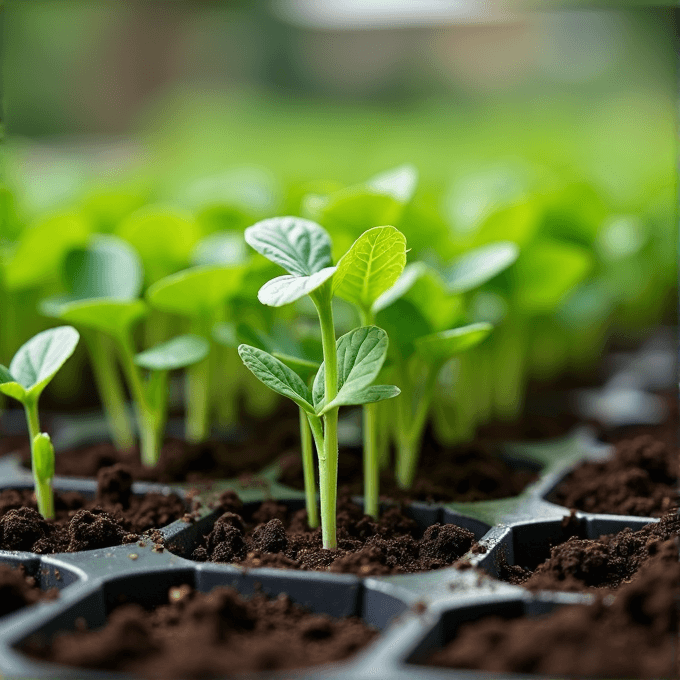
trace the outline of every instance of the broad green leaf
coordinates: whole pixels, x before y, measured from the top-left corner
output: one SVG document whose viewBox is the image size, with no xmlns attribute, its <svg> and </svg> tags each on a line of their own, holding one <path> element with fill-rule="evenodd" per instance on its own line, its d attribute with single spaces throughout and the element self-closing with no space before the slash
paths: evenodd
<svg viewBox="0 0 680 680">
<path fill-rule="evenodd" d="M 276 278 L 264 284 L 258 293 L 258 298 L 261 303 L 269 306 L 278 307 L 291 303 L 309 294 L 318 288 L 331 278 L 336 271 L 336 267 L 328 267 L 308 276 L 302 276 L 284 275 Z"/>
<path fill-rule="evenodd" d="M 68 358 L 72 355 L 79 341 L 79 333 L 72 327 L 66 326 L 49 329 L 38 334 L 25 343 L 17 352 L 10 363 L 9 372 L 15 381 L 28 392 L 38 395 L 50 381 Z"/>
<path fill-rule="evenodd" d="M 120 238 L 113 236 L 98 236 L 88 247 L 75 249 L 67 254 L 64 263 L 64 271 L 66 284 L 74 300 L 105 297 L 128 300 L 138 297 L 141 291 L 143 280 L 143 272 L 141 260 L 132 247 Z"/>
<path fill-rule="evenodd" d="M 375 301 L 397 281 L 404 269 L 406 262 L 406 239 L 400 231 L 390 225 L 370 229 L 360 236 L 338 263 L 337 270 L 333 280 L 333 289 L 335 294 L 367 311 L 370 310 Z"/>
<path fill-rule="evenodd" d="M 177 337 L 137 354 L 134 360 L 136 364 L 149 370 L 169 371 L 185 367 L 199 362 L 207 357 L 210 349 L 209 342 L 200 336 L 186 334 Z"/>
<path fill-rule="evenodd" d="M 134 325 L 147 315 L 148 311 L 147 305 L 141 300 L 126 301 L 122 300 L 113 300 L 101 298 L 70 303 L 63 306 L 59 312 L 59 318 L 75 325 L 100 331 L 110 336 L 119 337 L 128 333 Z"/>
<path fill-rule="evenodd" d="M 17 290 L 37 286 L 49 280 L 59 270 L 65 254 L 73 248 L 85 245 L 90 233 L 90 225 L 78 214 L 64 214 L 47 218 L 40 222 L 24 230 L 12 255 L 5 267 L 5 286 L 11 290 Z"/>
<path fill-rule="evenodd" d="M 484 323 L 477 323 L 432 334 L 415 340 L 416 349 L 423 360 L 434 365 L 443 363 L 454 356 L 464 352 L 482 342 L 489 334 L 493 328 L 492 324 Z"/>
<path fill-rule="evenodd" d="M 519 248 L 515 243 L 504 241 L 483 246 L 465 254 L 454 263 L 448 271 L 446 277 L 450 291 L 454 293 L 462 293 L 481 286 L 514 263 L 519 255 Z"/>
<path fill-rule="evenodd" d="M 414 165 L 406 164 L 381 173 L 368 180 L 366 184 L 369 188 L 378 193 L 385 194 L 403 203 L 409 202 L 413 196 L 418 182 L 418 172 Z"/>
<path fill-rule="evenodd" d="M 523 249 L 534 237 L 541 224 L 541 207 L 536 200 L 528 200 L 504 207 L 490 214 L 479 226 L 473 240 L 473 246 L 479 246 L 499 241 L 511 241 Z"/>
<path fill-rule="evenodd" d="M 407 293 L 415 283 L 419 277 L 425 273 L 427 267 L 424 263 L 418 262 L 407 264 L 402 273 L 395 283 L 375 300 L 372 307 L 373 312 L 377 313 L 388 307 Z"/>
<path fill-rule="evenodd" d="M 570 243 L 545 239 L 536 242 L 521 255 L 513 269 L 513 276 L 516 285 L 514 299 L 516 305 L 526 313 L 537 314 L 551 312 L 565 300 L 585 278 L 592 268 L 594 263 L 592 255 L 585 249 Z"/>
<path fill-rule="evenodd" d="M 238 292 L 243 276 L 244 271 L 241 267 L 203 266 L 188 269 L 166 277 L 152 285 L 147 292 L 146 297 L 152 306 L 162 311 L 189 317 L 211 315 L 228 299 Z"/>
<path fill-rule="evenodd" d="M 320 367 L 320 364 L 311 360 L 276 351 L 271 353 L 272 355 L 294 371 L 306 382 L 317 373 Z"/>
<path fill-rule="evenodd" d="M 311 403 L 312 397 L 309 389 L 300 376 L 279 360 L 264 351 L 248 345 L 243 344 L 238 347 L 238 352 L 244 364 L 258 379 L 274 391 L 292 400 L 304 410 L 313 413 L 314 409 Z"/>
<path fill-rule="evenodd" d="M 19 401 L 23 403 L 26 400 L 27 392 L 23 386 L 16 382 L 7 382 L 5 383 L 0 383 L 0 392 Z"/>
<path fill-rule="evenodd" d="M 261 221 L 245 230 L 245 241 L 255 250 L 271 261 L 279 265 L 295 277 L 307 277 L 323 270 L 331 265 L 331 239 L 327 232 L 319 225 L 311 221 L 296 217 L 278 217 Z"/>
<path fill-rule="evenodd" d="M 5 366 L 0 364 L 0 384 L 5 383 L 11 382 L 15 382 L 14 378 L 9 371 Z"/>
<path fill-rule="evenodd" d="M 452 294 L 439 273 L 429 266 L 425 265 L 423 270 L 402 298 L 414 304 L 426 319 L 433 331 L 445 330 L 460 322 L 464 312 L 464 296 Z"/>
<path fill-rule="evenodd" d="M 243 264 L 247 260 L 248 254 L 242 234 L 231 231 L 224 231 L 210 234 L 201 240 L 192 251 L 191 260 L 194 265 L 227 265 L 231 266 Z"/>
<path fill-rule="evenodd" d="M 336 347 L 338 366 L 338 394 L 332 403 L 339 405 L 341 403 L 348 404 L 353 397 L 371 384 L 377 377 L 384 363 L 388 346 L 388 337 L 384 330 L 375 326 L 368 326 L 355 329 L 340 337 L 336 343 Z M 313 402 L 318 411 L 323 404 L 325 396 L 325 367 L 322 363 L 313 383 Z"/>
<path fill-rule="evenodd" d="M 199 227 L 191 217 L 181 212 L 155 206 L 147 206 L 132 213 L 116 229 L 116 234 L 131 244 L 140 255 L 144 264 L 146 283 L 150 284 L 189 265 L 191 252 L 201 236 Z"/>
<path fill-rule="evenodd" d="M 399 395 L 401 392 L 399 388 L 393 385 L 373 385 L 354 391 L 347 391 L 340 393 L 329 405 L 325 406 L 319 413 L 320 415 L 335 407 L 346 406 L 354 406 L 371 403 L 393 398 Z"/>
</svg>

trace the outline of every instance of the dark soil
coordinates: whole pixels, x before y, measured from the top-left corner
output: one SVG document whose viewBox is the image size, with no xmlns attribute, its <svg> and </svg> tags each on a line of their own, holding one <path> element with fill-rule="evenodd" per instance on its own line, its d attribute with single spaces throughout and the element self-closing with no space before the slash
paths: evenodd
<svg viewBox="0 0 680 680">
<path fill-rule="evenodd" d="M 121 465 L 101 470 L 98 476 L 98 489 L 95 499 L 89 499 L 78 492 L 55 492 L 56 519 L 47 521 L 38 513 L 33 491 L 29 489 L 9 489 L 0 491 L 0 549 L 28 551 L 43 554 L 70 552 L 109 547 L 139 540 L 139 533 L 162 527 L 184 516 L 186 511 L 183 501 L 176 494 L 164 495 L 153 491 L 141 496 L 131 494 L 132 478 L 130 472 Z"/>
<path fill-rule="evenodd" d="M 534 471 L 514 467 L 506 460 L 501 457 L 491 444 L 469 444 L 446 449 L 429 439 L 423 451 L 417 477 L 411 489 L 403 490 L 397 484 L 392 469 L 382 471 L 380 485 L 381 498 L 405 502 L 414 501 L 437 502 L 469 502 L 510 497 L 520 494 L 526 486 L 536 479 L 537 475 Z M 363 466 L 361 450 L 340 451 L 339 468 L 339 484 L 344 493 L 351 495 L 363 495 Z M 300 490 L 304 489 L 301 456 L 297 452 L 283 458 L 280 482 Z"/>
<path fill-rule="evenodd" d="M 46 591 L 41 590 L 34 578 L 27 575 L 23 566 L 13 567 L 2 564 L 0 568 L 0 617 L 4 616 L 44 599 L 55 599 L 58 595 L 57 588 Z"/>
<path fill-rule="evenodd" d="M 680 469 L 680 451 L 677 447 L 677 443 L 673 446 L 648 434 L 644 434 L 631 439 L 626 439 L 616 443 L 613 455 L 604 462 L 585 462 L 579 465 L 554 492 L 553 500 L 564 506 L 589 512 L 643 516 L 661 516 L 678 505 L 678 480 Z"/>
<path fill-rule="evenodd" d="M 65 665 L 133 673 L 136 678 L 212 678 L 247 672 L 285 670 L 344 660 L 369 643 L 378 633 L 355 617 L 337 619 L 309 612 L 294 604 L 285 594 L 271 600 L 260 594 L 246 600 L 231 588 L 217 588 L 208 594 L 197 592 L 187 585 L 170 589 L 168 603 L 148 612 L 136 604 L 122 605 L 112 612 L 106 626 L 96 631 L 82 631 L 58 634 L 48 649 L 35 648 L 28 650 L 42 659 Z"/>
<path fill-rule="evenodd" d="M 615 589 L 636 579 L 642 568 L 649 563 L 664 563 L 670 566 L 678 562 L 680 545 L 680 515 L 673 512 L 666 515 L 657 523 L 651 523 L 636 531 L 625 529 L 618 533 L 601 537 L 597 540 L 587 540 L 574 537 L 552 548 L 550 557 L 533 571 L 519 566 L 499 565 L 502 579 L 532 590 L 586 591 L 593 588 Z"/>
<path fill-rule="evenodd" d="M 222 508 L 226 511 L 217 521 L 200 546 L 187 556 L 194 560 L 233 563 L 249 568 L 262 567 L 353 573 L 363 576 L 421 572 L 440 568 L 452 564 L 474 546 L 475 538 L 470 531 L 451 524 L 435 524 L 423 530 L 397 506 L 384 511 L 377 522 L 364 514 L 361 508 L 346 498 L 339 500 L 337 519 L 338 549 L 333 551 L 322 549 L 321 529 L 312 530 L 307 526 L 305 510 L 293 511 L 275 501 L 265 501 L 251 514 L 241 515 L 243 505 L 232 491 L 222 495 Z"/>
<path fill-rule="evenodd" d="M 204 480 L 233 478 L 256 473 L 273 461 L 284 451 L 292 446 L 298 448 L 299 434 L 285 418 L 278 424 L 266 422 L 260 424 L 258 431 L 260 435 L 246 441 L 210 441 L 199 444 L 191 444 L 179 439 L 168 438 L 163 445 L 157 467 L 151 468 L 142 465 L 138 448 L 120 452 L 113 444 L 106 442 L 58 452 L 55 458 L 56 474 L 61 476 L 94 477 L 101 468 L 120 463 L 129 467 L 136 481 L 151 481 L 165 483 L 190 483 Z M 20 451 L 23 466 L 30 469 L 30 450 L 26 447 Z M 297 419 L 294 426 L 299 427 Z"/>
<path fill-rule="evenodd" d="M 491 672 L 533 673 L 553 677 L 646 678 L 680 678 L 678 663 L 678 599 L 680 595 L 680 567 L 675 550 L 676 560 L 652 559 L 642 566 L 635 580 L 621 586 L 615 595 L 599 594 L 594 604 L 563 607 L 549 615 L 533 618 L 525 617 L 508 620 L 495 616 L 462 625 L 453 641 L 424 661 L 427 665 L 480 670 Z"/>
</svg>

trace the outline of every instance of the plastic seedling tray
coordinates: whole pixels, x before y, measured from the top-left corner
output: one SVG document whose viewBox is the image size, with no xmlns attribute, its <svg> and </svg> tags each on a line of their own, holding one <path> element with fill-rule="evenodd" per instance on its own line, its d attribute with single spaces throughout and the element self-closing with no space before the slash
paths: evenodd
<svg viewBox="0 0 680 680">
<path fill-rule="evenodd" d="M 560 605 L 588 601 L 591 595 L 547 592 L 535 593 L 495 580 L 501 550 L 508 563 L 531 566 L 546 557 L 551 546 L 575 534 L 588 539 L 627 528 L 637 529 L 655 519 L 576 512 L 567 532 L 561 525 L 569 510 L 550 501 L 554 489 L 578 462 L 605 458 L 611 449 L 597 441 L 589 428 L 579 428 L 565 438 L 541 444 L 507 446 L 504 454 L 522 465 L 540 469 L 539 478 L 519 496 L 500 500 L 460 504 L 412 503 L 408 512 L 423 528 L 436 522 L 457 524 L 471 530 L 488 551 L 483 554 L 470 554 L 465 558 L 492 578 L 480 578 L 479 570 L 448 568 L 425 573 L 365 578 L 344 574 L 286 571 L 267 568 L 246 570 L 233 565 L 195 562 L 173 554 L 195 548 L 222 512 L 203 505 L 196 522 L 177 521 L 161 529 L 167 548 L 156 552 L 151 541 L 83 552 L 42 557 L 27 553 L 0 552 L 0 561 L 25 565 L 29 574 L 37 574 L 42 587 L 58 586 L 63 590 L 59 599 L 20 610 L 0 621 L 0 673 L 7 678 L 102 678 L 116 675 L 50 665 L 29 658 L 21 652 L 21 645 L 34 635 L 47 641 L 56 631 L 73 629 L 78 618 L 83 617 L 91 627 L 103 624 L 110 609 L 119 599 L 150 605 L 163 601 L 169 587 L 186 583 L 206 592 L 219 585 L 232 586 L 245 596 L 259 590 L 272 595 L 287 593 L 294 602 L 333 616 L 358 615 L 384 632 L 373 643 L 348 662 L 286 674 L 295 677 L 352 678 L 473 678 L 481 674 L 420 666 L 417 662 L 429 652 L 451 640 L 460 624 L 493 612 L 504 616 L 537 615 Z M 247 503 L 256 503 L 268 494 L 295 508 L 304 507 L 301 493 L 270 480 L 268 485 L 243 486 L 233 479 L 211 484 L 210 499 L 230 487 Z M 30 473 L 22 468 L 15 456 L 0 459 L 1 488 L 25 487 L 31 484 Z M 80 479 L 55 478 L 55 489 L 95 494 L 96 482 Z M 153 489 L 183 494 L 182 488 L 143 483 L 132 486 L 137 494 Z M 72 433 L 57 439 L 61 446 L 74 446 Z M 91 441 L 93 431 L 84 437 Z"/>
</svg>

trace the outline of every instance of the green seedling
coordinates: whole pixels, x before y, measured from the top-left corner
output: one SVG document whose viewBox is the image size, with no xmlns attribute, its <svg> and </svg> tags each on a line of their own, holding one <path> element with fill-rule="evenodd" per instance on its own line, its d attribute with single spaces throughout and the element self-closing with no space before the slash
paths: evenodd
<svg viewBox="0 0 680 680">
<path fill-rule="evenodd" d="M 42 392 L 65 362 L 73 354 L 79 339 L 79 333 L 69 325 L 43 331 L 24 344 L 14 356 L 8 369 L 0 364 L 0 392 L 21 402 L 24 406 L 31 443 L 32 466 L 38 510 L 47 519 L 54 518 L 54 506 L 52 484 L 54 473 L 54 450 L 48 435 L 41 433 L 39 420 L 38 401 Z"/>
<path fill-rule="evenodd" d="M 338 263 L 336 273 L 333 279 L 333 293 L 355 305 L 359 312 L 362 326 L 369 326 L 375 323 L 374 305 L 381 295 L 394 285 L 403 272 L 406 262 L 406 239 L 400 231 L 391 226 L 370 228 L 356 241 Z M 378 516 L 380 458 L 378 450 L 378 410 L 376 404 L 366 404 L 363 408 L 364 484 L 365 512 L 374 517 Z"/>
<path fill-rule="evenodd" d="M 66 255 L 63 268 L 63 276 L 67 294 L 48 298 L 40 302 L 39 308 L 42 314 L 62 320 L 61 312 L 72 303 L 85 300 L 103 298 L 132 301 L 138 297 L 143 284 L 143 272 L 140 258 L 127 243 L 114 236 L 99 236 L 89 246 L 72 250 Z M 83 327 L 80 331 L 88 349 L 91 363 L 114 443 L 119 450 L 130 449 L 134 444 L 134 432 L 126 405 L 126 398 L 111 341 L 104 332 Z"/>
<path fill-rule="evenodd" d="M 245 231 L 246 242 L 257 251 L 289 272 L 266 283 L 259 291 L 258 298 L 264 304 L 276 307 L 291 303 L 309 295 L 316 308 L 320 325 L 324 361 L 315 376 L 311 390 L 298 374 L 281 361 L 267 352 L 248 345 L 239 345 L 239 353 L 245 365 L 265 384 L 273 390 L 291 399 L 305 411 L 316 446 L 319 465 L 321 518 L 323 545 L 325 549 L 336 549 L 336 529 L 338 448 L 337 427 L 339 406 L 360 405 L 394 397 L 400 393 L 395 386 L 373 385 L 384 363 L 388 345 L 387 334 L 382 329 L 372 326 L 357 328 L 339 338 L 336 344 L 332 302 L 332 279 L 337 269 L 331 263 L 331 241 L 327 232 L 316 223 L 295 217 L 284 217 L 261 221 Z"/>
<path fill-rule="evenodd" d="M 208 351 L 208 344 L 203 338 L 192 336 L 181 336 L 139 354 L 135 350 L 133 332 L 136 326 L 148 313 L 147 305 L 141 300 L 126 301 L 101 298 L 68 303 L 61 308 L 60 317 L 80 326 L 103 333 L 112 340 L 117 350 L 130 392 L 134 401 L 140 438 L 141 463 L 149 467 L 155 466 L 159 460 L 162 433 L 166 418 L 167 403 L 166 396 L 168 371 L 193 365 L 205 359 Z M 150 375 L 145 378 L 141 369 L 146 369 Z"/>
<path fill-rule="evenodd" d="M 227 301 L 237 293 L 240 287 L 244 272 L 242 267 L 202 266 L 188 269 L 160 280 L 147 290 L 147 299 L 152 306 L 161 311 L 184 317 L 189 319 L 191 332 L 202 337 L 209 343 L 213 327 L 224 319 Z M 187 371 L 186 394 L 187 411 L 186 416 L 186 436 L 188 441 L 196 443 L 206 440 L 210 433 L 210 385 L 211 369 L 208 356 L 203 361 L 196 363 Z M 226 393 L 223 398 L 230 397 Z"/>
</svg>

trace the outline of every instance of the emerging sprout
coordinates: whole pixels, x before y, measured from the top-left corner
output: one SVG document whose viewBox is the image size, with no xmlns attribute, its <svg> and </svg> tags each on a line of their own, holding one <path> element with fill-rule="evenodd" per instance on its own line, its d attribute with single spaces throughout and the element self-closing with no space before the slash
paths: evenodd
<svg viewBox="0 0 680 680">
<path fill-rule="evenodd" d="M 9 369 L 0 364 L 0 391 L 22 403 L 25 410 L 31 443 L 32 465 L 37 503 L 39 512 L 47 519 L 54 518 L 54 506 L 52 486 L 52 480 L 54 476 L 54 451 L 49 436 L 40 431 L 38 401 L 42 392 L 68 358 L 73 354 L 79 339 L 79 333 L 69 325 L 43 331 L 24 344 L 17 352 L 10 363 Z"/>
</svg>

